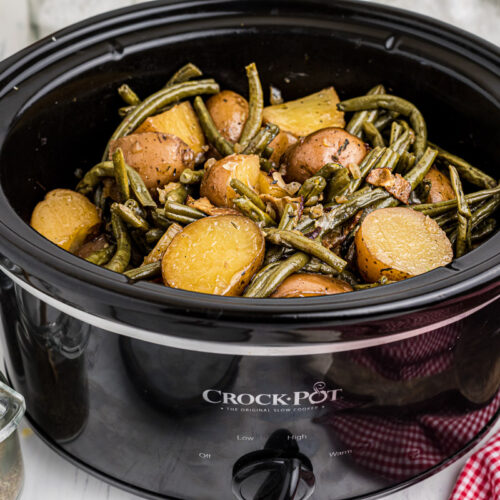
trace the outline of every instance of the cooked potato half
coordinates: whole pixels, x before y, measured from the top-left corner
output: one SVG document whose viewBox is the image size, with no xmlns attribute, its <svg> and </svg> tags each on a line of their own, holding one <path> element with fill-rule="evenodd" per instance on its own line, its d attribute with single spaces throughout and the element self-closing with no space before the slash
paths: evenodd
<svg viewBox="0 0 500 500">
<path fill-rule="evenodd" d="M 307 179 L 313 175 L 326 164 L 332 162 L 337 162 L 347 167 L 350 163 L 359 164 L 367 153 L 367 147 L 363 141 L 342 129 L 333 127 L 329 127 L 317 131 L 300 140 L 293 146 L 292 146 L 282 158 L 281 162 L 286 168 L 286 177 L 287 182 L 296 181 L 302 183 Z"/>
<path fill-rule="evenodd" d="M 230 183 L 234 177 L 253 189 L 258 191 L 258 186 L 260 170 L 259 156 L 255 155 L 251 155 L 233 154 L 218 161 L 210 167 L 204 176 L 200 188 L 200 193 L 202 197 L 206 197 L 215 205 L 219 207 L 232 207 L 232 201 L 238 194 L 231 188 Z"/>
<path fill-rule="evenodd" d="M 339 101 L 338 95 L 333 87 L 329 87 L 311 95 L 295 100 L 276 105 L 265 107 L 263 113 L 263 120 L 267 123 L 272 123 L 280 127 L 280 130 L 286 131 L 296 136 L 305 136 L 325 127 L 345 127 L 344 113 L 337 110 L 337 105 Z"/>
<path fill-rule="evenodd" d="M 248 112 L 249 106 L 247 100 L 237 93 L 229 90 L 224 90 L 210 97 L 206 102 L 206 106 L 213 120 L 215 125 L 221 134 L 228 140 L 232 142 L 237 142 L 241 135 L 245 123 L 248 117 Z"/>
<path fill-rule="evenodd" d="M 33 211 L 30 224 L 35 230 L 60 247 L 71 252 L 76 252 L 89 236 L 97 229 L 101 222 L 96 206 L 84 196 L 74 191 L 66 189 L 56 189 L 47 193 L 44 200 L 38 203 Z"/>
<path fill-rule="evenodd" d="M 448 177 L 441 172 L 436 167 L 432 167 L 423 179 L 431 183 L 431 187 L 426 200 L 421 200 L 425 203 L 433 203 L 455 199 L 455 195 L 452 186 Z"/>
<path fill-rule="evenodd" d="M 369 282 L 375 282 L 384 276 L 391 280 L 398 281 L 421 274 L 441 266 L 445 266 L 452 261 L 453 255 L 452 246 L 445 233 L 433 219 L 409 208 L 397 207 L 376 210 L 367 215 L 357 233 L 355 240 L 358 269 L 365 280 Z"/>
<path fill-rule="evenodd" d="M 175 105 L 163 113 L 147 118 L 134 133 L 153 132 L 158 132 L 173 135 L 179 138 L 197 154 L 204 153 L 204 147 L 206 143 L 205 138 L 196 114 L 189 101 L 185 101 Z"/>
<path fill-rule="evenodd" d="M 110 157 L 117 148 L 121 148 L 126 162 L 140 174 L 147 188 L 154 193 L 159 188 L 170 182 L 177 181 L 184 168 L 194 168 L 195 153 L 179 138 L 173 135 L 154 132 L 146 132 L 138 134 L 132 134 L 110 142 Z"/>
<path fill-rule="evenodd" d="M 290 133 L 284 131 L 280 131 L 277 135 L 268 145 L 273 148 L 273 152 L 269 159 L 271 161 L 277 165 L 279 165 L 281 158 L 286 151 L 298 141 L 297 137 Z"/>
<path fill-rule="evenodd" d="M 352 287 L 347 283 L 341 280 L 322 275 L 302 273 L 293 274 L 284 280 L 271 296 L 275 298 L 309 297 L 342 293 L 353 291 Z"/>
<path fill-rule="evenodd" d="M 190 224 L 180 233 L 176 235 L 168 247 L 162 260 L 162 272 L 165 285 L 186 290 L 210 294 L 237 296 L 241 294 L 261 265 L 264 257 L 265 243 L 261 232 L 257 225 L 246 217 L 233 215 L 223 215 L 204 218 Z"/>
</svg>

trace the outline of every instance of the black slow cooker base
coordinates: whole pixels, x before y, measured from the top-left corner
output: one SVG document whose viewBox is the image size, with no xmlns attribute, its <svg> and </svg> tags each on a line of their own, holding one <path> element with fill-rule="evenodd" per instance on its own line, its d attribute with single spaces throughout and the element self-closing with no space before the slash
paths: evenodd
<svg viewBox="0 0 500 500">
<path fill-rule="evenodd" d="M 55 452 L 64 459 L 93 476 L 107 483 L 120 489 L 147 499 L 156 500 L 185 500 L 178 497 L 159 495 L 141 488 L 132 486 L 128 483 L 119 480 L 101 472 L 75 457 L 59 445 L 47 435 L 37 425 L 27 412 L 25 416 L 28 421 L 30 426 L 37 436 Z M 500 415 L 500 409 L 491 419 L 469 443 L 447 459 L 425 471 L 408 480 L 387 488 L 382 489 L 371 494 L 352 497 L 348 500 L 376 499 L 384 497 L 406 488 L 414 485 L 432 476 L 446 468 L 459 459 L 470 450 L 490 432 Z"/>
</svg>

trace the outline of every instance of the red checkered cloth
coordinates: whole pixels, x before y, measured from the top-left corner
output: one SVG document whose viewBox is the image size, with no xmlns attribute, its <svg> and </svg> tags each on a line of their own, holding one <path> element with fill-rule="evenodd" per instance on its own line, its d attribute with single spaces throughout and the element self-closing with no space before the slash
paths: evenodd
<svg viewBox="0 0 500 500">
<path fill-rule="evenodd" d="M 500 430 L 485 446 L 470 457 L 460 475 L 457 483 L 450 497 L 450 500 L 496 500 L 500 499 Z"/>
</svg>

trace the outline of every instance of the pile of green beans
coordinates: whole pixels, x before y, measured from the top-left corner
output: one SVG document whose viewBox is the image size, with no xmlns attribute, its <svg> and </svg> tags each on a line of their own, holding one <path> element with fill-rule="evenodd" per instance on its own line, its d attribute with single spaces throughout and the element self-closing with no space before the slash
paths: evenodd
<svg viewBox="0 0 500 500">
<path fill-rule="evenodd" d="M 364 95 L 340 102 L 337 106 L 340 111 L 352 113 L 344 129 L 369 144 L 368 152 L 357 167 L 339 164 L 335 157 L 278 202 L 272 203 L 273 196 L 263 196 L 258 189 L 235 177 L 230 179 L 228 188 L 232 189 L 231 207 L 259 225 L 266 242 L 265 260 L 244 292 L 245 297 L 269 297 L 286 278 L 299 271 L 343 279 L 357 290 L 390 284 L 385 278 L 376 283 L 364 284 L 353 264 L 356 234 L 367 214 L 376 209 L 402 205 L 386 188 L 373 186 L 365 180 L 372 170 L 383 168 L 403 176 L 411 188 L 409 207 L 434 219 L 446 233 L 453 245 L 456 258 L 462 256 L 496 230 L 496 221 L 493 215 L 500 205 L 500 186 L 495 179 L 464 159 L 427 140 L 427 124 L 417 106 L 399 96 L 387 94 L 383 85 L 376 85 Z M 217 127 L 201 96 L 219 93 L 219 85 L 211 78 L 199 79 L 203 73 L 191 62 L 177 71 L 160 90 L 142 99 L 126 82 L 117 89 L 125 104 L 118 112 L 124 118 L 108 140 L 101 162 L 86 171 L 75 190 L 91 199 L 102 213 L 107 245 L 85 257 L 87 261 L 125 275 L 130 281 L 158 279 L 161 275 L 161 257 L 169 243 L 184 227 L 212 214 L 211 209 L 221 210 L 201 198 L 200 187 L 211 164 L 201 165 L 203 160 L 215 161 L 233 154 L 258 155 L 262 173 L 276 172 L 279 166 L 269 161 L 274 151 L 270 144 L 281 131 L 277 125 L 263 121 L 264 111 L 263 88 L 255 62 L 246 66 L 249 103 L 248 116 L 237 144 L 229 141 Z M 159 197 L 147 188 L 141 175 L 127 163 L 120 147 L 110 154 L 110 142 L 131 134 L 149 117 L 165 111 L 170 106 L 187 99 L 191 102 L 210 150 L 193 167 L 183 170 L 173 183 L 159 189 Z M 425 203 L 431 183 L 425 177 L 433 165 L 440 168 L 449 178 L 456 198 L 435 203 Z M 282 102 L 281 91 L 270 85 L 271 104 Z M 466 193 L 471 184 L 481 190 Z"/>
</svg>

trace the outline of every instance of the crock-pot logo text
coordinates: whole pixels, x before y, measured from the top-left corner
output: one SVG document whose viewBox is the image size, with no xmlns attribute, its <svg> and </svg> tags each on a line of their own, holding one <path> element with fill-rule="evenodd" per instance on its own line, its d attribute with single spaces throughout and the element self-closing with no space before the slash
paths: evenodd
<svg viewBox="0 0 500 500">
<path fill-rule="evenodd" d="M 249 393 L 237 393 L 225 392 L 215 389 L 208 389 L 203 392 L 203 398 L 207 403 L 222 405 L 249 406 L 251 405 L 266 406 L 285 406 L 316 405 L 334 401 L 340 398 L 342 389 L 326 389 L 326 384 L 323 382 L 315 382 L 312 392 L 306 391 L 298 391 L 291 393 L 267 393 L 254 395 Z"/>
</svg>

